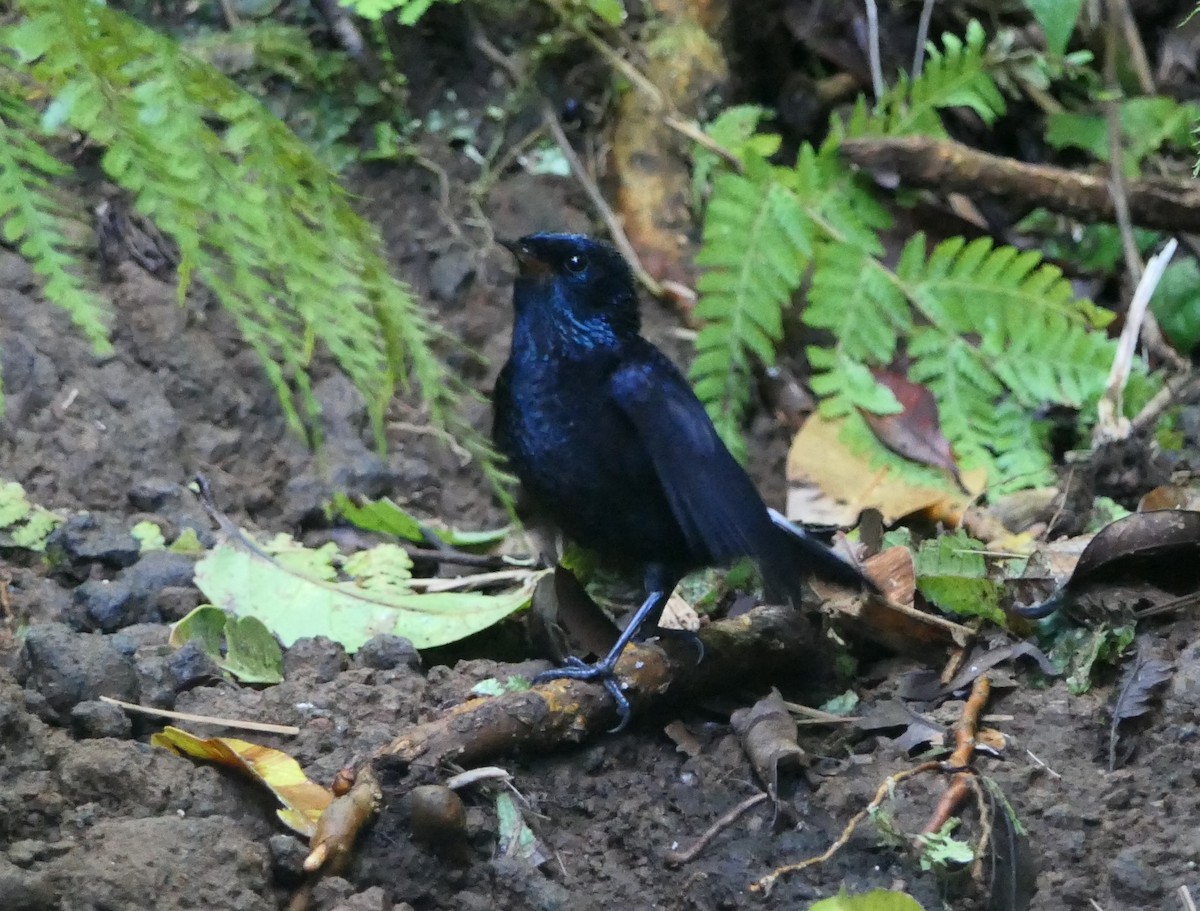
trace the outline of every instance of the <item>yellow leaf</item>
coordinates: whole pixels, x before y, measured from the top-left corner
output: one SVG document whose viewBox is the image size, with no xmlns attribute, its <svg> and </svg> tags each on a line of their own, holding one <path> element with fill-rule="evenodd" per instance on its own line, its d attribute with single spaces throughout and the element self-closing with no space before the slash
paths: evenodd
<svg viewBox="0 0 1200 911">
<path fill-rule="evenodd" d="M 285 807 L 276 813 L 286 826 L 309 838 L 315 829 L 316 823 L 334 797 L 329 790 L 307 779 L 296 760 L 279 750 L 233 738 L 199 738 L 181 729 L 170 726 L 150 738 L 152 745 L 168 749 L 180 755 L 217 763 L 247 774 L 270 789 Z"/>
</svg>

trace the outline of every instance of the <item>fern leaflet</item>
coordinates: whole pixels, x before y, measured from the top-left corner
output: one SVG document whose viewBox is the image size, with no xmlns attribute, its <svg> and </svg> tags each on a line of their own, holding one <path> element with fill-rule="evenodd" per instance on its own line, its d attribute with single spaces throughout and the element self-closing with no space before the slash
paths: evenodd
<svg viewBox="0 0 1200 911">
<path fill-rule="evenodd" d="M 358 216 L 322 161 L 258 101 L 171 40 L 100 4 L 61 4 L 52 0 L 22 0 L 28 17 L 3 35 L 26 61 L 25 70 L 54 95 L 44 121 L 72 126 L 106 149 L 101 163 L 109 177 L 133 196 L 136 207 L 176 242 L 180 251 L 180 296 L 193 275 L 211 289 L 260 358 L 290 420 L 300 429 L 312 429 L 316 412 L 308 371 L 315 336 L 366 397 L 381 441 L 383 411 L 396 382 L 416 381 L 434 422 L 477 454 L 490 478 L 498 477 L 491 451 L 459 414 L 462 384 L 452 380 L 430 346 L 436 331 L 403 285 L 391 276 L 374 229 Z"/>
<path fill-rule="evenodd" d="M 770 365 L 774 358 L 774 348 L 782 336 L 782 311 L 798 286 L 813 252 L 815 228 L 793 190 L 770 178 L 770 166 L 760 159 L 750 158 L 746 175 L 723 174 L 716 180 L 705 223 L 704 247 L 696 262 L 706 269 L 696 285 L 701 296 L 695 314 L 708 321 L 697 337 L 697 356 L 690 371 L 699 397 L 705 402 L 720 434 L 736 451 L 741 449 L 737 423 L 749 397 L 751 355 Z"/>
</svg>

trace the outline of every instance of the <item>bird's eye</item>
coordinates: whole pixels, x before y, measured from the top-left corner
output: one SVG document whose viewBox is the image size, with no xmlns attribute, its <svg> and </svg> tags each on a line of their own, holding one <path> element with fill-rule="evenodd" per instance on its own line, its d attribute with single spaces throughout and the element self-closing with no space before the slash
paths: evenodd
<svg viewBox="0 0 1200 911">
<path fill-rule="evenodd" d="M 566 269 L 571 273 L 575 275 L 580 275 L 586 270 L 588 263 L 586 256 L 577 253 L 569 256 L 565 262 Z"/>
</svg>

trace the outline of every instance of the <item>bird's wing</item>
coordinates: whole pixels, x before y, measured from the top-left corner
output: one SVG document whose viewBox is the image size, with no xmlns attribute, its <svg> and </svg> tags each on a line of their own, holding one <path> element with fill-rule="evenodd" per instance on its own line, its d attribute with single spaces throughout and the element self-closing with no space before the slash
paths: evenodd
<svg viewBox="0 0 1200 911">
<path fill-rule="evenodd" d="M 610 388 L 614 400 L 635 426 L 640 442 L 648 452 L 673 513 L 694 552 L 716 562 L 759 553 L 767 537 L 773 533 L 766 507 L 750 479 L 722 442 L 704 408 L 682 375 L 665 356 L 646 343 L 646 349 L 623 363 L 612 375 Z"/>
</svg>

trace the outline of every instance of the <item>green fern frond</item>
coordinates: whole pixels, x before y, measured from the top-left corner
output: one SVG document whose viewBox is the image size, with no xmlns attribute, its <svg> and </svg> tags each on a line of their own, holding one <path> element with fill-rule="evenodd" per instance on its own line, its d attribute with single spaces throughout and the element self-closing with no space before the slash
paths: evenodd
<svg viewBox="0 0 1200 911">
<path fill-rule="evenodd" d="M 1113 356 L 1113 343 L 1098 331 L 1093 305 L 1075 299 L 1069 284 L 1055 267 L 1042 263 L 1040 255 L 996 246 L 987 238 L 968 243 L 960 237 L 946 240 L 926 257 L 924 237 L 918 234 L 905 246 L 894 274 L 878 263 L 861 262 L 856 277 L 861 285 L 891 289 L 875 309 L 861 308 L 834 327 L 838 340 L 833 350 L 810 350 L 810 362 L 823 372 L 814 377 L 813 389 L 825 398 L 821 409 L 828 414 L 843 414 L 858 406 L 872 411 L 869 391 L 863 389 L 860 363 L 887 364 L 892 358 L 893 335 L 878 328 L 884 319 L 910 319 L 909 304 L 921 315 L 923 326 L 895 323 L 908 331 L 909 379 L 927 385 L 938 401 L 942 428 L 963 468 L 985 467 L 993 484 L 1026 486 L 1044 481 L 1051 461 L 1034 431 L 1028 410 L 1051 403 L 1078 406 L 1102 391 Z M 804 319 L 837 312 L 832 303 L 840 299 L 861 306 L 867 295 L 835 286 L 850 262 L 814 275 L 814 293 L 830 271 L 835 288 L 815 298 L 830 301 L 823 309 L 811 305 Z M 872 278 L 872 266 L 891 280 Z M 860 321 L 871 327 L 864 333 Z"/>
<path fill-rule="evenodd" d="M 58 197 L 53 182 L 69 173 L 68 169 L 32 139 L 38 130 L 39 114 L 22 99 L 0 89 L 0 220 L 4 242 L 13 245 L 43 279 L 43 292 L 47 298 L 66 310 L 75 324 L 101 353 L 109 350 L 107 309 L 103 301 L 87 287 L 77 273 L 81 253 L 76 243 L 70 240 L 64 223 L 68 210 Z"/>
<path fill-rule="evenodd" d="M 968 107 L 974 110 L 984 122 L 990 124 L 1005 111 L 1005 101 L 995 81 L 986 69 L 986 36 L 982 27 L 976 20 L 968 22 L 965 41 L 952 34 L 943 34 L 941 50 L 931 41 L 926 46 L 928 59 L 920 78 L 914 80 L 905 74 L 880 98 L 872 111 L 860 97 L 845 128 L 846 134 L 853 137 L 873 135 L 899 136 L 919 134 L 941 138 L 947 135 L 938 112 L 941 108 Z"/>
<path fill-rule="evenodd" d="M 308 371 L 313 337 L 323 342 L 336 362 L 367 398 L 381 440 L 383 410 L 397 382 L 415 381 L 436 424 L 450 431 L 481 459 L 491 478 L 497 476 L 490 451 L 457 415 L 462 385 L 453 381 L 431 348 L 436 331 L 405 287 L 391 276 L 375 230 L 355 213 L 347 197 L 319 158 L 255 99 L 171 40 L 100 4 L 61 4 L 54 0 L 22 0 L 27 17 L 4 36 L 25 60 L 28 74 L 53 94 L 45 119 L 53 125 L 64 122 L 107 149 L 101 162 L 110 179 L 131 193 L 136 207 L 177 243 L 180 253 L 180 296 L 193 276 L 211 289 L 262 362 L 291 422 L 300 429 L 313 426 L 316 410 Z"/>
<path fill-rule="evenodd" d="M 726 439 L 736 440 L 737 421 L 749 397 L 748 368 L 753 358 L 772 363 L 782 315 L 801 276 L 812 268 L 804 324 L 833 336 L 832 343 L 809 346 L 807 353 L 822 414 L 848 417 L 845 430 L 882 459 L 898 459 L 862 442 L 869 431 L 858 412 L 891 413 L 899 407 L 893 394 L 875 381 L 871 370 L 907 358 L 910 380 L 927 385 L 938 402 L 942 428 L 963 468 L 986 468 L 993 490 L 1037 485 L 1049 476 L 1051 461 L 1031 410 L 1053 403 L 1078 407 L 1098 396 L 1106 380 L 1115 345 L 1098 330 L 1111 318 L 1089 301 L 1077 299 L 1061 272 L 1036 253 L 955 237 L 929 251 L 921 234 L 906 243 L 893 269 L 884 264 L 879 234 L 891 221 L 872 194 L 836 155 L 843 135 L 945 135 L 938 110 L 966 106 L 990 123 L 1004 111 L 1004 101 L 985 66 L 985 35 L 978 23 L 970 23 L 964 40 L 945 35 L 941 49 L 931 47 L 929 64 L 919 80 L 902 79 L 871 111 L 861 99 L 845 127 L 835 122 L 820 151 L 804 145 L 794 169 L 771 167 L 746 151 L 749 141 L 743 137 L 737 148 L 747 167 L 744 176 L 719 176 L 706 218 L 697 314 L 710 322 L 699 335 L 692 379 Z M 774 204 L 786 212 L 785 226 L 770 216 Z"/>
<path fill-rule="evenodd" d="M 751 158 L 745 175 L 723 174 L 716 180 L 705 223 L 704 248 L 696 260 L 705 270 L 696 285 L 700 295 L 695 314 L 708 322 L 697 337 L 697 356 L 690 371 L 699 397 L 705 402 L 719 432 L 728 444 L 740 450 L 738 422 L 749 397 L 751 356 L 773 364 L 775 347 L 782 335 L 782 311 L 797 288 L 815 246 L 814 228 L 795 193 L 781 182 L 771 179 L 771 167 L 760 159 Z"/>
</svg>

